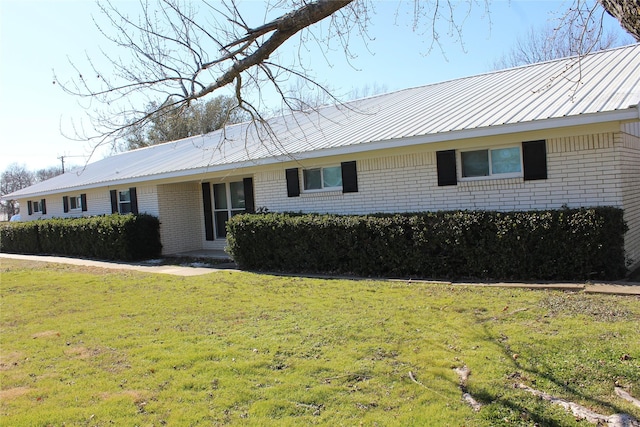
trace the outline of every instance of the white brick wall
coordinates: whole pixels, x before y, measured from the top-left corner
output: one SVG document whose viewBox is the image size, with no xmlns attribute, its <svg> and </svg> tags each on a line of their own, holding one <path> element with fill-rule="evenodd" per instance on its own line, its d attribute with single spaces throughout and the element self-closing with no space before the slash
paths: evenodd
<svg viewBox="0 0 640 427">
<path fill-rule="evenodd" d="M 616 162 L 617 158 L 613 142 L 613 134 L 584 137 L 552 139 L 547 141 L 548 180 L 526 181 L 520 178 L 472 181 L 459 181 L 457 186 L 438 187 L 435 151 L 380 158 L 365 159 L 357 161 L 359 193 L 344 194 L 340 192 L 310 193 L 293 198 L 287 197 L 284 169 L 255 174 L 256 195 L 256 206 L 264 206 L 273 211 L 333 212 L 340 213 L 401 212 L 432 210 L 471 209 L 514 210 L 559 208 L 565 205 L 569 207 L 592 206 L 622 206 L 622 196 L 619 190 L 622 177 Z"/>
<path fill-rule="evenodd" d="M 138 213 L 144 213 L 158 217 L 159 217 L 159 207 L 157 185 L 136 185 L 136 191 L 138 207 Z M 128 187 L 124 188 L 118 188 L 118 190 L 126 190 Z"/>
<path fill-rule="evenodd" d="M 158 217 L 160 221 L 161 242 L 163 246 L 162 253 L 171 254 L 201 249 L 203 236 L 203 221 L 198 213 L 202 210 L 200 201 L 202 197 L 199 184 L 195 183 L 186 183 L 158 185 L 158 198 L 159 212 Z"/>
<path fill-rule="evenodd" d="M 272 211 L 293 211 L 331 213 L 350 213 L 401 212 L 470 209 L 504 210 L 555 209 L 565 206 L 570 207 L 616 206 L 625 208 L 625 218 L 631 229 L 625 240 L 626 253 L 637 261 L 640 255 L 640 144 L 637 137 L 609 132 L 596 134 L 547 139 L 548 180 L 525 181 L 521 178 L 473 181 L 459 181 L 457 186 L 438 187 L 435 151 L 418 151 L 414 153 L 357 160 L 359 192 L 347 194 L 336 192 L 302 194 L 298 197 L 287 198 L 285 167 L 300 167 L 300 165 L 291 165 L 255 174 L 256 207 L 265 207 Z M 458 175 L 461 169 L 458 163 Z"/>
<path fill-rule="evenodd" d="M 636 127 L 636 135 L 628 134 L 621 134 L 618 143 L 620 147 L 619 156 L 623 204 L 625 212 L 625 217 L 629 230 L 625 237 L 625 248 L 633 269 L 640 267 L 640 125 Z"/>
<path fill-rule="evenodd" d="M 28 221 L 38 219 L 69 217 L 81 217 L 111 214 L 111 208 L 110 189 L 125 190 L 130 187 L 124 186 L 121 187 L 107 188 L 64 192 L 56 195 L 45 196 L 47 215 L 38 214 L 28 215 L 27 203 L 30 199 L 31 201 L 39 200 L 42 198 L 19 199 L 21 216 L 21 221 Z M 155 185 L 136 186 L 139 212 L 158 216 L 158 203 L 156 189 Z M 63 206 L 63 196 L 78 197 L 82 194 L 86 194 L 88 211 L 74 210 L 65 213 Z"/>
</svg>

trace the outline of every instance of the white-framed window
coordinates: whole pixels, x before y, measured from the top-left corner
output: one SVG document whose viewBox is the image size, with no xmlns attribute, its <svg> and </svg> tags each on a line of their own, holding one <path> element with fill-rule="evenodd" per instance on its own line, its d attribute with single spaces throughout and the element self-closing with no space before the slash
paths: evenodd
<svg viewBox="0 0 640 427">
<path fill-rule="evenodd" d="M 32 204 L 34 213 L 42 213 L 42 205 L 41 201 L 33 201 Z"/>
<path fill-rule="evenodd" d="M 128 214 L 130 213 L 138 215 L 138 211 L 137 194 L 136 187 L 130 187 L 129 189 L 121 190 L 113 189 L 109 190 L 110 196 L 112 214 Z M 81 201 L 83 210 L 86 210 L 86 194 L 80 196 L 85 198 Z"/>
<path fill-rule="evenodd" d="M 462 176 L 463 179 L 497 178 L 505 178 L 518 177 L 522 176 L 522 156 L 520 146 L 505 147 L 475 150 L 465 151 L 460 152 L 460 157 Z"/>
<path fill-rule="evenodd" d="M 82 208 L 82 198 L 79 196 L 73 196 L 69 197 L 69 209 L 72 210 L 81 210 Z"/>
<path fill-rule="evenodd" d="M 331 167 L 326 167 L 307 169 L 303 169 L 303 185 L 304 191 L 333 190 L 338 190 L 342 189 L 342 170 L 341 166 L 329 166 Z"/>
<path fill-rule="evenodd" d="M 216 238 L 226 238 L 226 224 L 230 217 L 237 214 L 244 213 L 246 205 L 243 180 L 234 182 L 213 184 L 213 201 L 215 228 L 215 232 Z"/>
<path fill-rule="evenodd" d="M 118 195 L 118 199 L 119 213 L 123 214 L 132 213 L 131 203 L 131 199 L 130 190 L 125 190 L 123 191 L 119 191 Z"/>
</svg>

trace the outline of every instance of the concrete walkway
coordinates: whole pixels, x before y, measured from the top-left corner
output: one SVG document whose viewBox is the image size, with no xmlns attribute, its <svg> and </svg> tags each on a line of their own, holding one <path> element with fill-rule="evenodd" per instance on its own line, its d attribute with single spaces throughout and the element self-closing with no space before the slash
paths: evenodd
<svg viewBox="0 0 640 427">
<path fill-rule="evenodd" d="M 0 253 L 0 266 L 3 259 L 15 259 L 36 262 L 49 262 L 103 268 L 107 269 L 132 270 L 150 273 L 167 274 L 182 276 L 197 276 L 219 271 L 237 271 L 232 264 L 222 264 L 212 267 L 207 266 L 203 263 L 195 263 L 187 266 L 179 265 L 154 265 L 150 262 L 132 263 L 100 261 L 54 256 L 43 256 Z M 619 282 L 580 283 L 521 283 L 499 282 L 493 283 L 471 282 L 437 282 L 459 286 L 475 286 L 543 289 L 552 289 L 582 291 L 589 293 L 596 293 L 640 296 L 640 282 L 629 282 L 621 281 Z M 313 275 L 313 277 L 329 277 L 320 275 Z M 409 281 L 405 279 L 393 279 L 400 281 Z M 425 280 L 415 282 L 434 282 Z"/>
<path fill-rule="evenodd" d="M 128 270 L 132 270 L 150 273 L 168 274 L 180 276 L 195 276 L 207 274 L 221 270 L 222 269 L 198 266 L 164 265 L 154 265 L 150 263 L 129 263 L 110 261 L 101 261 L 73 258 L 54 256 L 44 256 L 28 255 L 0 253 L 0 266 L 4 258 L 15 259 L 36 262 L 48 262 L 109 269 Z"/>
</svg>

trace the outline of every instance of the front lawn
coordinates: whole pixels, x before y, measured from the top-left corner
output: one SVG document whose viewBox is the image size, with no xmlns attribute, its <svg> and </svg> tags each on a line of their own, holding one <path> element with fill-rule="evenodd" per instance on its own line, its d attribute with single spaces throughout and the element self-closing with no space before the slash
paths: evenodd
<svg viewBox="0 0 640 427">
<path fill-rule="evenodd" d="M 325 280 L 229 272 L 193 277 L 178 277 L 2 259 L 1 270 L 0 333 L 0 424 L 13 426 L 110 425 L 262 425 L 542 426 L 582 426 L 588 423 L 516 386 L 521 384 L 579 404 L 605 415 L 623 412 L 640 419 L 640 409 L 613 393 L 616 385 L 640 399 L 640 298 L 631 296 L 595 295 L 571 292 L 451 286 L 439 284 L 374 281 Z M 483 406 L 477 411 L 461 398 L 464 390 Z M 463 387 L 455 368 L 466 367 L 472 372 Z"/>
</svg>

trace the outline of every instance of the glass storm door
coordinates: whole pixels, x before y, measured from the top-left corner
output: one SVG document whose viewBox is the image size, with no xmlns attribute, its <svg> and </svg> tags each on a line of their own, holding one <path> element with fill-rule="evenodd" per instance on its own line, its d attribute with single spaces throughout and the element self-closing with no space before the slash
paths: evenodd
<svg viewBox="0 0 640 427">
<path fill-rule="evenodd" d="M 234 215 L 245 211 L 245 203 L 244 186 L 242 181 L 213 184 L 214 202 L 214 217 L 216 238 L 226 238 L 226 224 L 229 218 Z"/>
</svg>

